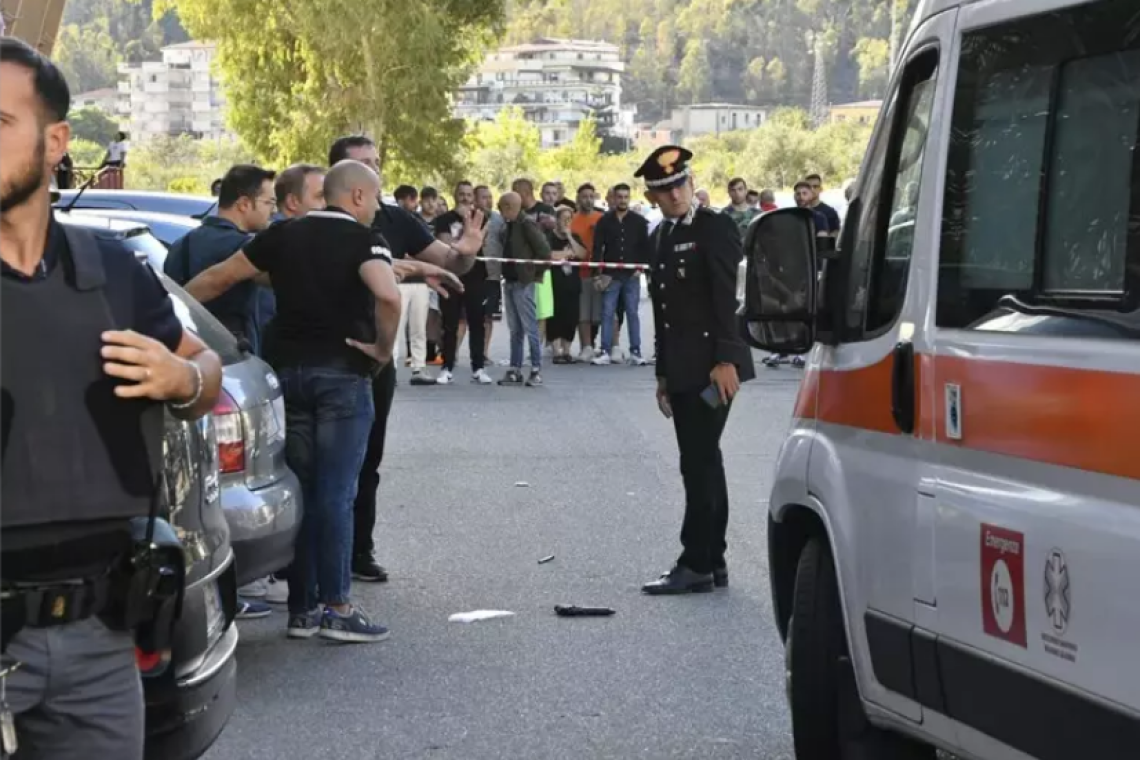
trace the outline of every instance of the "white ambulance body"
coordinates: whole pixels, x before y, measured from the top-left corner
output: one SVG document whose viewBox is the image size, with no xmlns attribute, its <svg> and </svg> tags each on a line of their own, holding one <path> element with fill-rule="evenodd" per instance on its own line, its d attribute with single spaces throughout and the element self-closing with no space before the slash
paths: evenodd
<svg viewBox="0 0 1140 760">
<path fill-rule="evenodd" d="M 749 229 L 745 319 L 752 344 L 778 352 L 807 353 L 807 368 L 770 497 L 770 576 L 778 627 L 787 644 L 789 696 L 799 760 L 933 758 L 937 746 L 964 758 L 1074 760 L 1140 759 L 1140 52 L 1140 0 L 925 0 L 917 10 L 848 211 L 838 253 L 830 256 L 818 283 L 811 221 L 796 209 L 765 214 Z"/>
</svg>

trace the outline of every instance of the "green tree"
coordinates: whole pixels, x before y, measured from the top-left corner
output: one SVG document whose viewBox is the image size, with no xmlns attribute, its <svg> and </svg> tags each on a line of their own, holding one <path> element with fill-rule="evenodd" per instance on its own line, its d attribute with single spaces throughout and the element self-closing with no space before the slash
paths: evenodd
<svg viewBox="0 0 1140 760">
<path fill-rule="evenodd" d="M 158 10 L 175 7 L 184 25 L 198 38 L 216 40 L 220 70 L 226 86 L 230 125 L 260 157 L 273 164 L 323 160 L 332 139 L 347 132 L 367 132 L 377 143 L 383 165 L 390 161 L 425 172 L 453 167 L 464 125 L 450 116 L 451 95 L 463 83 L 502 22 L 505 0 L 496 0 L 475 4 L 462 0 L 311 0 L 294 3 L 267 3 L 262 0 L 162 0 Z"/>
<path fill-rule="evenodd" d="M 67 81 L 72 92 L 77 94 L 91 90 L 115 86 L 117 78 L 117 65 L 120 58 L 113 39 L 108 32 L 105 21 L 83 26 L 69 24 L 61 26 L 57 37 L 54 59 Z"/>
<path fill-rule="evenodd" d="M 521 109 L 516 106 L 502 109 L 494 121 L 477 123 L 469 131 L 464 144 L 469 156 L 470 175 L 481 179 L 484 183 L 497 188 L 506 188 L 514 178 L 533 175 L 537 171 L 541 150 L 541 135 L 537 127 L 526 120 Z"/>
<path fill-rule="evenodd" d="M 890 44 L 888 40 L 869 38 L 864 38 L 859 40 L 854 49 L 854 56 L 859 68 L 859 91 L 861 96 L 866 99 L 882 96 L 885 91 L 890 72 Z"/>
<path fill-rule="evenodd" d="M 684 94 L 690 104 L 704 102 L 710 99 L 713 90 L 712 83 L 712 71 L 709 59 L 706 43 L 699 39 L 691 39 L 686 44 L 685 54 L 680 66 L 677 85 L 680 92 Z"/>
<path fill-rule="evenodd" d="M 104 146 L 114 139 L 120 128 L 118 122 L 113 119 L 100 109 L 91 107 L 74 110 L 67 116 L 71 127 L 72 136 L 77 139 L 88 140 Z"/>
<path fill-rule="evenodd" d="M 593 117 L 587 116 L 581 123 L 572 141 L 563 146 L 546 152 L 542 158 L 541 167 L 544 176 L 561 177 L 571 172 L 587 172 L 598 161 L 602 140 L 598 135 L 596 122 Z"/>
</svg>

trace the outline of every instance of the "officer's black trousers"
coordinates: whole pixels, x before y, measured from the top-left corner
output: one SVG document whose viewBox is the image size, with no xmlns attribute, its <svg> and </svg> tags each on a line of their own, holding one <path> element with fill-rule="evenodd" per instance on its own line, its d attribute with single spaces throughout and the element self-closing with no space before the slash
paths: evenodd
<svg viewBox="0 0 1140 760">
<path fill-rule="evenodd" d="M 680 467 L 684 485 L 686 501 L 685 513 L 681 536 L 683 551 L 678 563 L 696 572 L 706 573 L 725 565 L 726 533 L 729 510 L 727 486 L 720 446 L 720 441 L 732 403 L 712 409 L 700 398 L 699 391 L 670 394 L 674 425 L 680 453 Z"/>
<path fill-rule="evenodd" d="M 357 494 L 354 505 L 353 557 L 371 556 L 374 549 L 373 534 L 376 521 L 376 499 L 380 481 L 379 468 L 383 457 L 387 424 L 396 386 L 396 370 L 394 362 L 389 362 L 373 380 L 372 387 L 375 416 L 358 482 Z"/>
</svg>

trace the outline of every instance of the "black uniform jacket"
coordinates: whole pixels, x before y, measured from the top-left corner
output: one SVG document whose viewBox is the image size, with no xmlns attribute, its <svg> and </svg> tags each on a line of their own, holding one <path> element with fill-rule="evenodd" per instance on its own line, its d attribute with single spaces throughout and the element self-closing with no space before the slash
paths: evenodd
<svg viewBox="0 0 1140 760">
<path fill-rule="evenodd" d="M 755 370 L 750 350 L 740 335 L 736 314 L 738 269 L 743 257 L 741 238 L 734 222 L 728 216 L 694 206 L 687 216 L 678 221 L 670 234 L 670 220 L 662 220 L 651 237 L 651 292 L 655 323 L 656 375 L 665 379 L 668 392 L 701 391 L 710 385 L 710 372 L 717 363 L 735 363 L 741 382 L 755 378 Z"/>
</svg>

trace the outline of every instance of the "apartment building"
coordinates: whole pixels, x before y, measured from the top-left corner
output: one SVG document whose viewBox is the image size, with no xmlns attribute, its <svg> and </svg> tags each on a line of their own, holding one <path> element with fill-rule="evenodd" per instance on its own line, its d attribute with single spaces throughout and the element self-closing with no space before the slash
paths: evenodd
<svg viewBox="0 0 1140 760">
<path fill-rule="evenodd" d="M 118 111 L 119 93 L 117 89 L 108 87 L 72 95 L 71 104 L 72 109 L 89 108 L 99 109 L 112 118 L 118 119 Z"/>
<path fill-rule="evenodd" d="M 607 42 L 551 38 L 541 38 L 530 43 L 502 48 L 490 54 L 475 74 L 461 87 L 454 100 L 454 112 L 457 117 L 473 120 L 493 120 L 503 108 L 519 106 L 527 119 L 540 129 L 543 148 L 557 147 L 572 141 L 582 121 L 590 114 L 594 117 L 600 134 L 632 138 L 635 110 L 621 106 L 622 76 L 625 70 L 618 47 Z"/>
<path fill-rule="evenodd" d="M 161 135 L 189 134 L 199 138 L 219 139 L 231 137 L 225 126 L 225 99 L 219 82 L 213 75 L 211 66 L 216 46 L 207 42 L 190 41 L 165 47 L 161 50 L 162 60 L 120 65 L 119 100 L 118 109 L 121 120 L 133 141 L 140 142 Z"/>
</svg>

